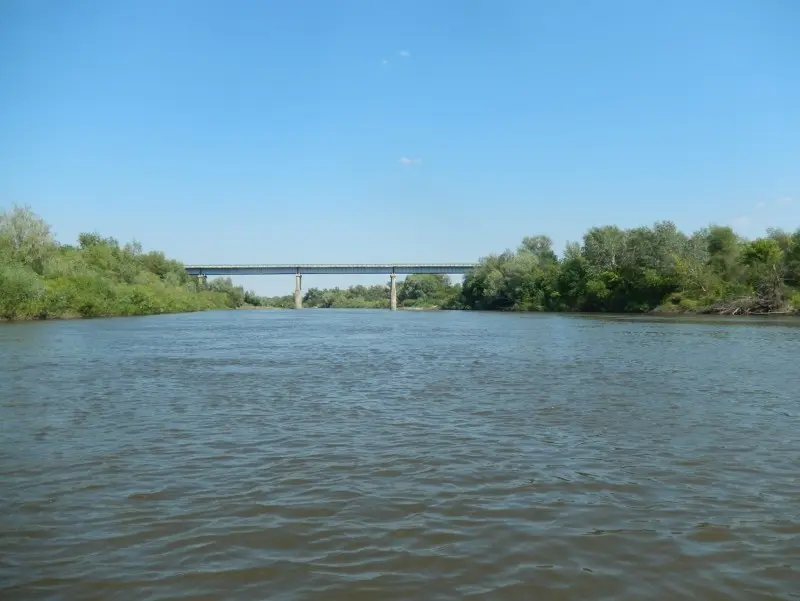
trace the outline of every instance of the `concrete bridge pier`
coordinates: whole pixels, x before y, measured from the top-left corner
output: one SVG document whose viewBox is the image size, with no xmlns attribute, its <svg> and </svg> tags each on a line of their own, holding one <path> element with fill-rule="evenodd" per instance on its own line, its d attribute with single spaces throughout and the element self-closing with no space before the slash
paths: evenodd
<svg viewBox="0 0 800 601">
<path fill-rule="evenodd" d="M 390 310 L 395 311 L 397 310 L 397 298 L 396 279 L 396 275 L 394 272 L 390 274 Z"/>
<path fill-rule="evenodd" d="M 197 282 L 199 286 L 199 287 L 203 288 L 206 286 L 207 282 L 207 276 L 203 274 L 199 274 L 197 277 Z"/>
<path fill-rule="evenodd" d="M 302 309 L 302 294 L 301 289 L 302 275 L 298 273 L 296 275 L 296 284 L 294 294 L 294 309 Z"/>
</svg>

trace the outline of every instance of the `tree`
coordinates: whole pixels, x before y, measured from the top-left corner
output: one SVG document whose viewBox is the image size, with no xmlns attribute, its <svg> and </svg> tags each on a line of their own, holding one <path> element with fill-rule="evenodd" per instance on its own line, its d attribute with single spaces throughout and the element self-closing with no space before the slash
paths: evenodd
<svg viewBox="0 0 800 601">
<path fill-rule="evenodd" d="M 446 275 L 432 274 L 413 274 L 406 277 L 399 289 L 398 294 L 398 301 L 402 304 L 407 304 L 411 301 L 425 303 L 440 304 L 448 298 L 451 286 L 449 279 Z"/>
<path fill-rule="evenodd" d="M 249 305 L 258 307 L 263 305 L 263 299 L 257 295 L 253 290 L 247 290 L 244 295 L 244 303 Z"/>
<path fill-rule="evenodd" d="M 561 264 L 556 277 L 556 287 L 559 293 L 560 303 L 559 308 L 565 310 L 573 310 L 578 311 L 587 309 L 587 282 L 589 278 L 589 266 L 588 262 L 581 252 L 580 244 L 572 242 L 567 244 Z"/>
<path fill-rule="evenodd" d="M 10 212 L 4 210 L 0 215 L 0 260 L 19 263 L 28 266 L 37 273 L 42 274 L 46 260 L 55 252 L 57 246 L 49 225 L 39 217 L 27 206 L 21 207 L 15 205 Z"/>
<path fill-rule="evenodd" d="M 506 286 L 505 271 L 514 254 L 508 251 L 500 255 L 491 255 L 483 259 L 478 266 L 469 272 L 465 278 L 462 290 L 462 294 L 465 305 L 480 310 L 501 310 L 513 308 L 513 301 Z"/>
<path fill-rule="evenodd" d="M 208 286 L 209 290 L 225 295 L 228 300 L 228 305 L 232 308 L 241 307 L 245 301 L 245 292 L 243 288 L 234 285 L 230 277 L 220 277 L 209 281 Z"/>
<path fill-rule="evenodd" d="M 542 262 L 557 262 L 558 258 L 556 254 L 552 249 L 552 240 L 548 236 L 540 235 L 535 236 L 528 236 L 524 237 L 519 249 L 518 253 L 529 253 L 535 256 Z"/>
<path fill-rule="evenodd" d="M 18 263 L 0 264 L 0 317 L 11 319 L 33 312 L 33 303 L 41 297 L 44 291 L 44 287 L 37 274 L 28 267 Z"/>
<path fill-rule="evenodd" d="M 595 271 L 614 271 L 624 261 L 627 248 L 627 233 L 616 226 L 592 227 L 583 237 L 583 255 Z"/>
<path fill-rule="evenodd" d="M 784 281 L 785 273 L 784 254 L 778 241 L 773 238 L 760 238 L 743 245 L 741 252 L 741 262 L 748 267 L 747 274 L 747 282 L 755 291 L 761 302 L 770 310 L 777 310 L 781 308 L 784 302 Z"/>
<path fill-rule="evenodd" d="M 240 306 L 244 301 L 244 290 L 228 281 L 220 282 L 210 289 L 189 285 L 189 279 L 181 262 L 168 259 L 160 252 L 143 253 L 140 243 L 132 242 L 123 246 L 113 237 L 104 237 L 97 233 L 81 233 L 76 246 L 56 244 L 47 224 L 27 207 L 15 207 L 0 214 L 0 317 L 17 317 L 81 315 L 87 317 L 106 315 L 134 315 Z"/>
<path fill-rule="evenodd" d="M 739 268 L 740 240 L 738 236 L 729 226 L 711 226 L 706 235 L 709 264 L 713 270 L 726 282 L 733 282 L 741 272 Z"/>
<path fill-rule="evenodd" d="M 783 264 L 785 282 L 789 285 L 800 286 L 800 229 L 792 233 L 787 232 L 779 229 L 767 229 L 768 238 L 776 242 L 781 251 Z"/>
</svg>

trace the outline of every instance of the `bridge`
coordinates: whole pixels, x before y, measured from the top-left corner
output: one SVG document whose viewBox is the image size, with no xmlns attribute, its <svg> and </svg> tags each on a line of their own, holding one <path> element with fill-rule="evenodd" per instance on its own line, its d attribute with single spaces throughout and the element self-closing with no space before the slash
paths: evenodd
<svg viewBox="0 0 800 601">
<path fill-rule="evenodd" d="M 475 267 L 477 263 L 385 263 L 383 264 L 269 264 L 247 265 L 185 265 L 186 273 L 196 277 L 205 283 L 207 276 L 264 275 L 295 275 L 294 305 L 296 309 L 302 308 L 302 276 L 314 274 L 387 274 L 390 278 L 390 310 L 397 310 L 396 285 L 396 276 L 412 274 L 465 274 Z"/>
</svg>

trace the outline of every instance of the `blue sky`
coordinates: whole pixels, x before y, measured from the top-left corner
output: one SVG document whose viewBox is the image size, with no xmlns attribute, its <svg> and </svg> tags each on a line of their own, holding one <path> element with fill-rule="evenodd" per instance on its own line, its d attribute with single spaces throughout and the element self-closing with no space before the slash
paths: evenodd
<svg viewBox="0 0 800 601">
<path fill-rule="evenodd" d="M 177 0 L 106 1 L 4 0 L 0 10 L 0 207 L 28 203 L 51 224 L 60 240 L 72 242 L 80 231 L 98 231 L 125 241 L 133 239 L 189 263 L 469 261 L 517 245 L 523 235 L 548 233 L 559 249 L 592 226 L 611 223 L 631 227 L 669 218 L 688 231 L 713 222 L 731 224 L 748 237 L 760 234 L 766 226 L 800 227 L 800 3 L 795 0 L 671 0 L 566 0 L 562 2 L 483 0 L 307 0 L 300 2 Z M 260 277 L 239 280 L 264 294 L 290 292 L 292 279 Z M 327 276 L 304 282 L 306 286 L 369 284 L 384 278 Z"/>
</svg>

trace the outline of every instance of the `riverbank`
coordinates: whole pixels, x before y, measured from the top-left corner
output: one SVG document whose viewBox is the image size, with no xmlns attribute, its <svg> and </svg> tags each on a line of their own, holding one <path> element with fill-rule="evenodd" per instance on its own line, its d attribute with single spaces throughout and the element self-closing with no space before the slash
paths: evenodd
<svg viewBox="0 0 800 601">
<path fill-rule="evenodd" d="M 573 315 L 587 315 L 629 317 L 642 316 L 673 318 L 731 317 L 738 320 L 773 318 L 800 318 L 800 310 L 794 310 L 786 312 L 756 313 L 723 313 L 707 311 L 670 310 L 658 308 L 648 312 L 591 312 L 563 311 L 557 312 L 549 311 L 543 312 L 525 311 L 526 313 Z M 297 311 L 293 308 L 253 306 L 242 306 L 233 308 L 215 308 L 192 311 L 157 312 L 146 314 L 115 314 L 83 316 L 74 313 L 65 315 L 31 316 L 11 319 L 0 317 L 0 325 L 19 323 L 26 323 L 46 321 L 65 321 L 122 318 L 161 315 L 172 315 L 188 313 L 199 313 L 210 311 Z M 475 311 L 470 309 L 455 309 L 436 307 L 419 307 L 403 308 L 396 309 L 401 312 L 444 312 L 448 311 L 463 312 Z M 301 310 L 336 310 L 338 307 L 309 307 Z M 383 308 L 367 307 L 355 309 L 373 311 L 387 311 L 389 307 Z M 523 311 L 504 310 L 487 312 L 514 313 L 519 313 Z"/>
<path fill-rule="evenodd" d="M 212 309 L 205 309 L 185 311 L 164 311 L 148 313 L 124 314 L 101 314 L 88 316 L 84 316 L 76 313 L 72 313 L 57 315 L 18 316 L 13 318 L 0 317 L 0 324 L 23 323 L 50 321 L 64 321 L 125 318 L 161 315 L 172 315 L 194 313 L 219 310 L 232 310 L 226 309 L 210 308 Z"/>
<path fill-rule="evenodd" d="M 800 313 L 800 234 L 770 229 L 768 236 L 748 241 L 726 227 L 712 226 L 687 236 L 669 222 L 624 230 L 611 225 L 587 230 L 581 244 L 570 243 L 559 258 L 547 236 L 525 236 L 517 250 L 485 257 L 457 284 L 444 275 L 413 274 L 396 283 L 398 308 L 405 310 L 465 310 L 627 314 L 668 313 L 737 315 L 790 315 Z M 61 244 L 51 234 L 49 225 L 26 207 L 0 213 L 0 317 L 9 320 L 38 320 L 163 314 L 239 308 L 294 308 L 293 295 L 264 298 L 233 284 L 230 278 L 199 279 L 188 276 L 182 264 L 157 251 L 145 252 L 137 241 L 121 245 L 117 240 L 92 233 L 79 234 L 77 245 Z M 308 288 L 301 303 L 307 308 L 389 309 L 389 286 L 382 285 L 326 289 Z"/>
<path fill-rule="evenodd" d="M 182 263 L 168 258 L 159 251 L 145 252 L 137 241 L 122 245 L 115 238 L 105 238 L 93 233 L 80 233 L 77 245 L 61 244 L 53 238 L 49 225 L 28 208 L 16 207 L 0 214 L 0 318 L 10 321 L 20 321 L 165 314 L 239 307 L 247 301 L 247 293 L 228 278 L 220 278 L 206 284 L 188 276 Z"/>
<path fill-rule="evenodd" d="M 112 294 L 102 297 L 93 297 L 81 292 L 76 282 L 68 280 L 65 285 L 72 290 L 56 290 L 50 281 L 43 281 L 39 293 L 24 302 L 0 307 L 0 321 L 37 321 L 119 317 L 184 313 L 234 308 L 225 294 L 214 292 L 182 290 L 161 290 L 138 285 L 132 293 L 127 291 L 125 286 L 108 286 Z"/>
</svg>

